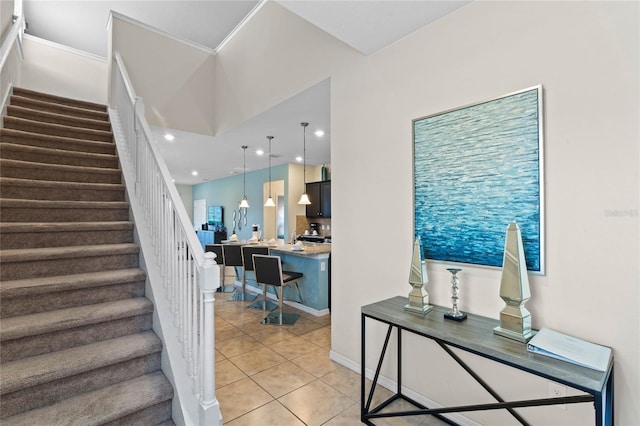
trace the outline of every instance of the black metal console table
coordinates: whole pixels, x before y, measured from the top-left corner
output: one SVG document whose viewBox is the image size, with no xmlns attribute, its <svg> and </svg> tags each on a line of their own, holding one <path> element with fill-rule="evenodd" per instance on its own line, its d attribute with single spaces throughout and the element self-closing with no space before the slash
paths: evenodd
<svg viewBox="0 0 640 426">
<path fill-rule="evenodd" d="M 442 415 L 448 413 L 502 409 L 506 410 L 523 425 L 530 424 L 514 409 L 524 407 L 593 402 L 595 410 L 595 422 L 597 426 L 613 426 L 613 357 L 606 372 L 601 372 L 544 356 L 528 352 L 525 344 L 492 334 L 499 321 L 471 314 L 466 321 L 460 323 L 444 319 L 442 315 L 450 309 L 437 306 L 425 316 L 405 312 L 403 308 L 407 303 L 406 297 L 396 297 L 361 307 L 361 422 L 374 426 L 371 421 L 377 418 L 419 415 L 434 415 L 451 424 L 456 424 Z M 404 330 L 433 340 L 495 398 L 495 403 L 459 406 L 430 409 L 402 394 L 402 334 Z M 580 390 L 586 393 L 582 395 L 528 400 L 506 401 L 452 351 L 451 346 L 480 356 Z M 397 393 L 375 407 L 371 407 L 373 396 L 393 327 L 397 328 Z M 365 370 L 366 338 L 365 327 L 367 317 L 389 325 L 369 394 L 365 390 Z M 415 406 L 415 410 L 381 413 L 383 409 L 398 399 L 403 399 Z"/>
</svg>

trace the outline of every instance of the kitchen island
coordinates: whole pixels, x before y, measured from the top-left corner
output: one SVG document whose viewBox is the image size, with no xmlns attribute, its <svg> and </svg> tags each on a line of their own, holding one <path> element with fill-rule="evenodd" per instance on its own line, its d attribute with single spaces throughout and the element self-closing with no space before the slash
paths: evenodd
<svg viewBox="0 0 640 426">
<path fill-rule="evenodd" d="M 288 270 L 303 273 L 304 277 L 299 280 L 299 286 L 303 302 L 302 304 L 295 302 L 298 298 L 297 292 L 293 285 L 285 288 L 284 298 L 289 300 L 285 301 L 285 305 L 290 305 L 316 316 L 329 315 L 330 285 L 330 264 L 331 244 L 304 243 L 302 250 L 294 250 L 291 244 L 278 245 L 270 248 L 271 254 L 281 257 L 283 270 Z M 248 274 L 247 285 L 252 291 L 262 291 L 255 287 L 254 276 Z M 275 294 L 268 288 L 269 298 L 276 299 Z"/>
</svg>

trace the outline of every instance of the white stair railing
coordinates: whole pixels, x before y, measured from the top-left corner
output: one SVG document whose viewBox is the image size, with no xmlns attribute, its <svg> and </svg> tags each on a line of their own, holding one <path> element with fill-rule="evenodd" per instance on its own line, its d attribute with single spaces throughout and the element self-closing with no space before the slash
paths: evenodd
<svg viewBox="0 0 640 426">
<path fill-rule="evenodd" d="M 218 402 L 215 395 L 214 294 L 220 283 L 219 267 L 213 253 L 204 253 L 164 161 L 160 155 L 145 117 L 142 99 L 136 96 L 121 56 L 116 52 L 113 59 L 110 100 L 110 113 L 122 169 L 150 284 L 152 288 L 155 307 L 158 313 L 162 337 L 169 358 L 172 380 L 178 397 L 185 424 L 214 425 L 222 424 Z"/>
</svg>

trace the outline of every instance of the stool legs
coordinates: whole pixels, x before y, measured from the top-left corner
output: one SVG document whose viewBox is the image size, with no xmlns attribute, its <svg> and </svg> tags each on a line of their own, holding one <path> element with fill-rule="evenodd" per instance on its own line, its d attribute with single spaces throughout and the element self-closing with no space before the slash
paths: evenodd
<svg viewBox="0 0 640 426">
<path fill-rule="evenodd" d="M 257 295 L 252 293 L 246 292 L 246 273 L 243 267 L 241 279 L 241 291 L 235 290 L 231 297 L 230 296 L 229 301 L 252 301 L 256 299 Z"/>
<path fill-rule="evenodd" d="M 262 324 L 283 325 L 294 325 L 297 320 L 300 316 L 298 314 L 288 313 L 283 313 L 283 299 L 284 289 L 282 288 L 280 292 L 275 291 L 278 293 L 278 302 L 279 300 L 278 312 L 271 311 L 261 322 Z"/>
</svg>

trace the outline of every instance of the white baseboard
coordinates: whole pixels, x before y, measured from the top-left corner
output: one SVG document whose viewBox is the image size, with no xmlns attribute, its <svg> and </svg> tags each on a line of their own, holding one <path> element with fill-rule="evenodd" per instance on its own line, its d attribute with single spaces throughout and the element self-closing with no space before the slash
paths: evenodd
<svg viewBox="0 0 640 426">
<path fill-rule="evenodd" d="M 427 407 L 434 408 L 442 408 L 443 406 L 408 388 L 403 385 L 402 394 Z M 332 350 L 330 352 L 330 359 L 359 374 L 361 370 L 360 364 Z M 461 425 L 468 426 L 481 426 L 480 424 L 462 415 L 453 413 L 454 414 L 444 414 L 443 416 Z M 395 393 L 397 389 L 397 382 L 382 375 L 378 376 L 378 384 L 383 387 Z M 367 368 L 365 372 L 366 378 L 372 380 L 376 371 Z"/>
<path fill-rule="evenodd" d="M 326 309 L 318 310 L 294 301 L 286 300 L 284 302 L 285 305 L 290 306 L 302 311 L 310 314 L 314 316 L 319 317 L 325 316 L 331 314 L 328 308 Z M 246 283 L 246 289 L 252 292 L 257 294 L 262 295 L 262 290 Z M 273 300 L 277 301 L 277 299 L 273 293 L 267 293 L 267 298 Z M 235 282 L 236 287 L 241 287 L 241 283 L 238 281 Z"/>
</svg>

